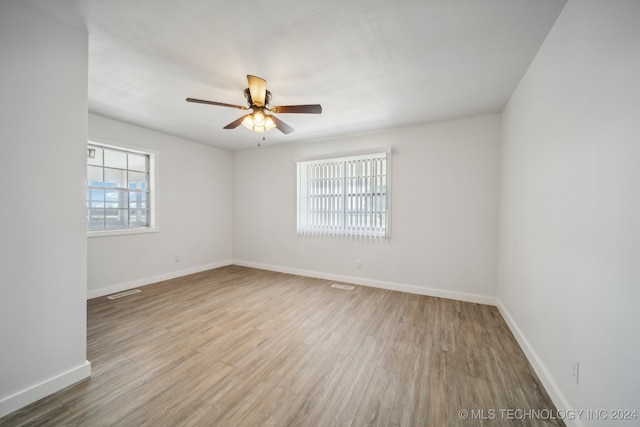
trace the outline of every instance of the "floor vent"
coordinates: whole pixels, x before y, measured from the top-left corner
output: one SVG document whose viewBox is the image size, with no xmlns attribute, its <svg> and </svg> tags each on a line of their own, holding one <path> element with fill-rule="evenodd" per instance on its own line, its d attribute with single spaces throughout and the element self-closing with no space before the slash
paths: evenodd
<svg viewBox="0 0 640 427">
<path fill-rule="evenodd" d="M 339 284 L 332 284 L 331 287 L 339 289 L 348 290 L 352 290 L 355 288 L 352 286 L 345 285 Z"/>
<path fill-rule="evenodd" d="M 138 293 L 142 291 L 138 289 L 132 289 L 134 290 L 130 290 L 123 292 L 115 294 L 113 294 L 107 297 L 109 299 L 115 299 Z"/>
</svg>

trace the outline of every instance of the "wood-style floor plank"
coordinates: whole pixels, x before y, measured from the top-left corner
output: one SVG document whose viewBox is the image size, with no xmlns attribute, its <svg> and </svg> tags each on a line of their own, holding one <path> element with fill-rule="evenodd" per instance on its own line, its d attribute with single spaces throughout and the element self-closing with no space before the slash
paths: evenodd
<svg viewBox="0 0 640 427">
<path fill-rule="evenodd" d="M 555 409 L 549 398 L 501 316 L 495 307 L 359 286 L 350 291 L 333 288 L 328 281 L 235 266 L 230 266 L 145 286 L 140 293 L 114 300 L 105 297 L 88 300 L 87 339 L 93 376 L 0 419 L 1 426 L 329 426 L 514 426 L 563 426 L 560 420 L 516 420 L 500 419 L 466 420 L 459 417 L 459 410 L 480 411 L 511 409 Z"/>
</svg>

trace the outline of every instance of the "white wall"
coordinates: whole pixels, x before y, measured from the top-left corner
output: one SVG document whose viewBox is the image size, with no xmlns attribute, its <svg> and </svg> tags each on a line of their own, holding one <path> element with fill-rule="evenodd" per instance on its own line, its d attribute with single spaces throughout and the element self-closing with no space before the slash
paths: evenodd
<svg viewBox="0 0 640 427">
<path fill-rule="evenodd" d="M 86 248 L 83 181 L 87 128 L 87 56 L 88 36 L 44 14 L 20 1 L 1 1 L 0 9 L 0 204 L 0 410 L 1 416 L 89 375 L 91 370 L 86 358 Z"/>
<path fill-rule="evenodd" d="M 90 298 L 191 273 L 230 264 L 232 256 L 232 184 L 232 157 L 230 153 L 215 148 L 95 115 L 89 114 L 89 137 L 101 142 L 127 145 L 152 150 L 158 153 L 158 159 L 156 216 L 158 232 L 152 233 L 88 238 L 88 289 Z M 178 264 L 175 260 L 176 254 L 181 258 Z"/>
<path fill-rule="evenodd" d="M 499 276 L 498 298 L 502 310 L 559 407 L 579 409 L 627 409 L 640 411 L 640 311 L 637 307 L 640 294 L 640 1 L 572 1 L 567 4 L 540 51 L 510 101 L 503 115 Z M 579 385 L 571 376 L 571 357 L 579 361 Z M 602 425 L 603 420 L 590 420 L 585 417 L 577 424 Z M 618 425 L 639 425 L 637 420 Z"/>
<path fill-rule="evenodd" d="M 391 130 L 376 134 L 331 141 L 268 148 L 268 139 L 262 148 L 234 153 L 234 263 L 414 292 L 495 304 L 497 255 L 497 233 L 500 115 L 485 116 Z M 301 157 L 341 153 L 378 147 L 389 146 L 393 148 L 392 197 L 392 237 L 388 243 L 370 243 L 342 238 L 304 238 L 296 236 L 296 159 Z M 361 260 L 362 268 L 356 268 L 356 260 Z"/>
</svg>

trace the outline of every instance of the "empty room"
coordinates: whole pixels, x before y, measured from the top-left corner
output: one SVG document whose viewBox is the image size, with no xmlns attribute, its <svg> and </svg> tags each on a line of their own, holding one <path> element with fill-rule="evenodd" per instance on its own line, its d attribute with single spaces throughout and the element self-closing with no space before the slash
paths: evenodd
<svg viewBox="0 0 640 427">
<path fill-rule="evenodd" d="M 640 113 L 640 3 L 636 0 L 423 0 L 226 2 L 217 0 L 0 0 L 0 177 L 2 184 L 0 219 L 0 426 L 575 426 L 640 425 L 640 309 Z"/>
</svg>

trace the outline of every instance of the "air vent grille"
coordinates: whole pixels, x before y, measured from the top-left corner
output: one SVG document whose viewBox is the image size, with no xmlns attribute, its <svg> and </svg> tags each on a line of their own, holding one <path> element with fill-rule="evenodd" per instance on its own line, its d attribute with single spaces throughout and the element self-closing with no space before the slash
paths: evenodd
<svg viewBox="0 0 640 427">
<path fill-rule="evenodd" d="M 350 290 L 348 291 L 355 289 L 353 288 L 355 287 L 346 285 L 338 284 L 332 284 L 331 287 L 344 290 Z"/>
<path fill-rule="evenodd" d="M 115 294 L 109 295 L 107 298 L 112 300 L 141 292 L 141 290 L 137 289 L 132 289 L 134 290 L 130 290 Z"/>
</svg>

